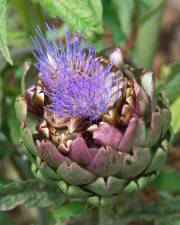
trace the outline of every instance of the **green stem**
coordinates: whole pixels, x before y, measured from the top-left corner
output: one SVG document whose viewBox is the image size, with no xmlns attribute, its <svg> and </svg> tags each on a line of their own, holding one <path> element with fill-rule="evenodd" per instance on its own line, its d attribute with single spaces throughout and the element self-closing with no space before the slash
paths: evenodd
<svg viewBox="0 0 180 225">
<path fill-rule="evenodd" d="M 50 221 L 50 217 L 48 213 L 47 209 L 41 208 L 36 209 L 38 210 L 38 224 L 41 225 L 49 225 L 52 223 Z"/>
<path fill-rule="evenodd" d="M 99 225 L 115 225 L 114 221 L 115 222 L 114 220 L 113 222 L 113 213 L 112 208 L 113 210 L 113 204 L 111 205 L 110 204 L 100 207 L 99 208 Z"/>
</svg>

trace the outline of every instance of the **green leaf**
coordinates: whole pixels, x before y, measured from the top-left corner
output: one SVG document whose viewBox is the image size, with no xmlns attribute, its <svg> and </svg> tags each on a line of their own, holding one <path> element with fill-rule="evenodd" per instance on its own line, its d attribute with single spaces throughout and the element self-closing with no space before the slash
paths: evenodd
<svg viewBox="0 0 180 225">
<path fill-rule="evenodd" d="M 174 134 L 178 134 L 176 133 L 180 132 L 180 122 L 178 122 L 180 119 L 179 120 L 180 112 L 180 97 L 172 104 L 170 110 L 171 108 L 172 120 L 171 124 Z"/>
<path fill-rule="evenodd" d="M 171 104 L 179 97 L 180 89 L 180 64 L 178 61 L 177 63 L 168 65 L 165 65 L 162 69 L 160 79 L 161 85 L 159 85 L 159 89 L 164 91 Z"/>
<path fill-rule="evenodd" d="M 23 28 L 23 30 L 27 36 L 27 37 L 34 36 L 35 34 L 35 29 L 37 25 L 38 24 L 41 28 L 42 26 L 42 31 L 44 31 L 42 25 L 44 25 L 43 17 L 41 8 L 38 4 L 34 4 L 29 0 L 11 0 L 10 4 L 15 8 L 16 14 L 17 15 L 19 19 L 19 23 Z"/>
<path fill-rule="evenodd" d="M 136 63 L 138 65 L 145 68 L 149 69 L 151 66 L 154 54 L 156 48 L 156 44 L 157 42 L 160 29 L 159 30 L 161 14 L 163 6 L 164 0 L 150 0 L 151 4 L 148 5 L 148 9 L 144 10 L 140 10 L 143 15 L 143 23 L 139 25 L 138 35 L 136 41 L 135 46 L 132 57 L 132 61 Z M 148 15 L 148 20 L 147 18 Z"/>
<path fill-rule="evenodd" d="M 26 32 L 22 31 L 9 31 L 7 34 L 8 39 L 14 41 L 14 39 L 19 38 L 25 38 L 26 36 Z"/>
<path fill-rule="evenodd" d="M 7 214 L 3 212 L 0 212 L 0 225 L 10 224 L 11 225 L 18 225 L 16 221 L 15 222 L 14 218 Z"/>
<path fill-rule="evenodd" d="M 13 64 L 10 54 L 7 44 L 7 39 L 6 22 L 6 7 L 7 1 L 5 0 L 0 0 L 0 51 L 1 51 L 3 55 L 6 59 L 11 65 Z"/>
<path fill-rule="evenodd" d="M 161 10 L 162 7 L 164 3 L 164 1 L 160 1 L 158 5 L 157 5 L 146 13 L 143 17 L 143 14 L 142 17 L 140 19 L 140 24 L 141 24 L 148 20 L 149 19 L 160 10 Z M 151 3 L 150 1 L 149 5 L 149 7 Z"/>
<path fill-rule="evenodd" d="M 62 206 L 57 210 L 53 212 L 53 215 L 56 219 L 63 218 L 75 217 L 81 214 L 87 209 L 87 205 L 81 202 L 73 202 L 65 204 Z"/>
<path fill-rule="evenodd" d="M 12 153 L 14 147 L 8 137 L 6 133 L 4 132 L 6 131 L 1 131 L 0 129 L 0 161 Z M 4 125 L 6 126 L 5 122 L 3 125 L 4 127 Z M 1 162 L 0 164 L 2 164 Z"/>
<path fill-rule="evenodd" d="M 92 42 L 92 46 L 96 49 L 96 52 L 99 52 L 104 49 L 103 40 L 101 39 L 97 40 L 96 42 Z"/>
<path fill-rule="evenodd" d="M 164 222 L 157 225 L 179 225 L 180 223 L 180 217 L 177 217 L 179 218 L 169 220 L 163 221 Z"/>
<path fill-rule="evenodd" d="M 136 203 L 136 207 L 130 207 L 124 214 L 119 220 L 118 218 L 119 224 L 126 224 L 132 221 L 140 221 L 144 220 L 146 221 L 150 221 L 154 220 L 156 223 L 157 224 L 164 224 L 167 220 L 169 221 L 174 219 L 179 218 L 180 206 L 180 196 L 177 196 L 173 198 L 168 200 L 163 201 L 159 203 L 149 203 L 145 205 L 141 206 L 138 206 Z"/>
<path fill-rule="evenodd" d="M 180 193 L 180 174 L 175 169 L 168 167 L 166 168 L 160 172 L 160 175 L 151 183 L 151 187 L 152 186 L 157 189 L 162 191 L 166 191 L 176 193 Z"/>
<path fill-rule="evenodd" d="M 1 129 L 2 121 L 2 103 L 3 97 L 2 84 L 2 79 L 0 76 L 0 127 Z"/>
<path fill-rule="evenodd" d="M 141 4 L 141 5 L 146 7 L 150 5 L 151 3 L 151 1 L 147 0 L 135 0 L 140 2 L 138 3 Z"/>
<path fill-rule="evenodd" d="M 159 91 L 163 91 L 168 99 L 171 105 L 178 99 L 180 91 L 180 63 L 178 62 L 175 63 L 167 65 L 165 65 L 161 68 L 160 75 L 156 81 L 156 89 Z M 175 103 L 172 109 L 172 113 L 176 113 L 175 111 L 178 110 L 176 106 L 175 105 L 179 103 Z M 174 123 L 175 126 L 178 124 Z M 176 110 L 175 109 L 176 107 Z"/>
<path fill-rule="evenodd" d="M 59 17 L 67 24 L 69 28 L 74 29 L 83 33 L 88 37 L 91 38 L 96 34 L 102 34 L 103 30 L 101 24 L 101 20 L 102 8 L 101 3 L 100 1 L 92 0 L 83 1 L 81 0 L 43 0 L 45 1 L 39 0 L 32 0 L 33 2 L 38 3 L 41 5 L 43 9 L 47 11 L 50 16 L 54 17 L 58 16 Z"/>
<path fill-rule="evenodd" d="M 9 141 L 7 136 L 5 136 L 5 134 L 1 132 L 0 133 L 0 160 L 1 160 L 11 153 L 12 153 L 14 146 L 11 145 L 13 144 Z"/>
<path fill-rule="evenodd" d="M 20 143 L 21 136 L 20 133 L 20 126 L 16 117 L 15 109 L 14 105 L 10 104 L 12 105 L 9 105 L 9 108 L 7 120 L 9 128 L 10 136 L 12 141 L 15 145 L 19 145 Z"/>
<path fill-rule="evenodd" d="M 29 207 L 39 206 L 40 207 L 44 207 L 51 206 L 62 203 L 64 199 L 63 198 L 62 194 L 60 193 L 58 189 L 53 186 L 48 185 L 34 179 L 30 180 L 24 181 L 18 181 L 10 183 L 6 185 L 1 186 L 0 191 L 0 210 L 3 211 L 10 210 L 14 208 L 19 205 L 24 204 Z"/>
<path fill-rule="evenodd" d="M 112 34 L 112 37 L 116 44 L 120 44 L 122 46 L 124 43 L 126 38 L 122 30 L 121 25 L 119 19 L 117 15 L 117 11 L 114 4 L 112 4 L 112 2 L 108 0 L 103 0 L 103 19 L 108 27 Z"/>
<path fill-rule="evenodd" d="M 4 177 L 0 176 L 0 187 L 2 184 L 2 186 L 9 183 L 10 182 L 9 179 L 8 179 Z"/>
<path fill-rule="evenodd" d="M 134 8 L 134 1 L 130 0 L 122 1 L 116 0 L 112 0 L 112 2 L 114 5 L 115 10 L 117 14 L 118 19 L 121 26 L 122 31 L 126 37 L 130 32 L 131 30 L 132 21 L 132 19 Z"/>
<path fill-rule="evenodd" d="M 101 0 L 88 0 L 89 2 L 89 4 L 93 11 L 95 16 L 96 16 L 96 18 L 100 25 L 102 21 L 103 11 L 103 9 Z"/>
</svg>

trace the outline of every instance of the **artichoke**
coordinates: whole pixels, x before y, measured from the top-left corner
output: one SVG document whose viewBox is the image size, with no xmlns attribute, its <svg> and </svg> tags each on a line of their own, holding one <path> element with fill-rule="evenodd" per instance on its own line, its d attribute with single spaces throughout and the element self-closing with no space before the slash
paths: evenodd
<svg viewBox="0 0 180 225">
<path fill-rule="evenodd" d="M 54 39 L 51 28 L 47 27 L 51 37 L 51 42 L 45 39 L 38 27 L 36 31 L 38 36 L 33 39 L 34 45 L 33 54 L 37 61 L 32 76 L 29 72 L 31 68 L 30 63 L 26 63 L 25 72 L 22 83 L 24 95 L 17 97 L 15 105 L 17 117 L 21 125 L 22 146 L 25 153 L 32 162 L 32 170 L 35 176 L 47 182 L 58 185 L 62 192 L 72 197 L 80 197 L 84 198 L 116 196 L 119 192 L 134 190 L 141 187 L 157 173 L 166 159 L 171 135 L 170 128 L 171 115 L 165 97 L 160 93 L 155 93 L 153 73 L 139 68 L 133 67 L 123 62 L 122 51 L 119 47 L 98 56 L 93 47 L 87 43 L 85 36 L 75 33 L 71 35 L 67 30 L 64 41 L 59 36 L 58 41 Z"/>
</svg>

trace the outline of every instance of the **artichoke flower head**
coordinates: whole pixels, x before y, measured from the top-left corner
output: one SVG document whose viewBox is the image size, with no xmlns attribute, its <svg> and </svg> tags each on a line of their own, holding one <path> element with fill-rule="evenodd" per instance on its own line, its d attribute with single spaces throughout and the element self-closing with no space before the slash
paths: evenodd
<svg viewBox="0 0 180 225">
<path fill-rule="evenodd" d="M 32 169 L 35 176 L 44 180 L 58 185 L 62 192 L 72 197 L 83 197 L 91 198 L 95 196 L 99 198 L 113 196 L 123 191 L 135 190 L 142 186 L 157 173 L 161 166 L 166 160 L 170 137 L 170 126 L 171 116 L 166 99 L 162 95 L 154 92 L 154 77 L 152 73 L 123 63 L 121 49 L 117 48 L 107 54 L 97 56 L 95 49 L 89 44 L 84 36 L 77 33 L 71 34 L 66 31 L 64 43 L 60 37 L 56 41 L 53 36 L 53 31 L 47 26 L 48 31 L 51 36 L 51 42 L 45 38 L 38 27 L 36 31 L 38 36 L 33 39 L 34 47 L 33 55 L 37 61 L 35 65 L 37 70 L 35 82 L 28 86 L 22 96 L 18 97 L 16 103 L 16 115 L 22 126 L 21 131 L 24 150 L 32 162 Z M 33 129 L 29 121 L 33 115 Z"/>
</svg>

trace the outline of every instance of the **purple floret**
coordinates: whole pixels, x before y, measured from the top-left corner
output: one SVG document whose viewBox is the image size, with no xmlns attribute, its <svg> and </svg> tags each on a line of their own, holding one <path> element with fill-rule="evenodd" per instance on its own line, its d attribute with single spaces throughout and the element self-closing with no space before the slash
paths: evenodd
<svg viewBox="0 0 180 225">
<path fill-rule="evenodd" d="M 43 92 L 49 97 L 50 103 L 49 105 L 45 106 L 47 111 L 51 112 L 53 115 L 68 118 L 79 116 L 92 120 L 96 119 L 106 111 L 109 103 L 112 99 L 112 93 L 113 79 L 110 72 L 112 65 L 111 63 L 105 68 L 101 65 L 99 60 L 96 57 L 96 50 L 89 44 L 87 44 L 85 36 L 74 33 L 71 37 L 69 32 L 65 32 L 65 44 L 63 44 L 59 36 L 57 42 L 53 36 L 53 32 L 47 24 L 47 29 L 51 36 L 51 42 L 45 39 L 39 27 L 36 30 L 38 38 L 35 36 L 33 40 L 34 48 L 33 54 L 37 61 L 36 67 L 40 73 L 41 78 L 45 86 Z M 115 102 L 119 96 L 118 91 L 115 97 L 113 97 Z"/>
</svg>

